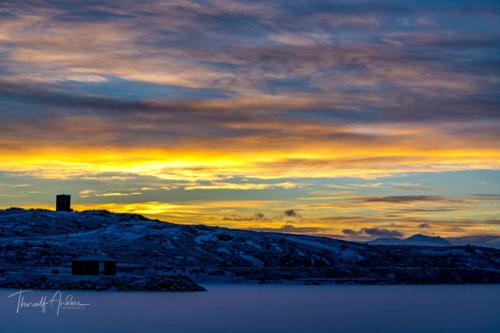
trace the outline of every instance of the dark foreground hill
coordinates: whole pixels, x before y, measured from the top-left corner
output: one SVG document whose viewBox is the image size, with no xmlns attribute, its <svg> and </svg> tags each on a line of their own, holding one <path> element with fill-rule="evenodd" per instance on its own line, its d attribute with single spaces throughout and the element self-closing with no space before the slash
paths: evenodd
<svg viewBox="0 0 500 333">
<path fill-rule="evenodd" d="M 192 281 L 257 282 L 265 283 L 284 282 L 313 284 L 324 283 L 407 284 L 470 283 L 500 283 L 500 250 L 470 246 L 391 246 L 362 244 L 320 237 L 248 231 L 198 225 L 181 225 L 152 220 L 133 214 L 116 214 L 106 211 L 58 212 L 38 210 L 9 209 L 0 211 L 0 286 L 5 287 L 106 289 L 112 287 L 123 290 L 135 289 L 164 290 L 195 290 L 199 287 Z M 117 260 L 117 277 L 95 280 L 80 280 L 70 276 L 71 258 L 93 254 L 110 256 Z"/>
</svg>

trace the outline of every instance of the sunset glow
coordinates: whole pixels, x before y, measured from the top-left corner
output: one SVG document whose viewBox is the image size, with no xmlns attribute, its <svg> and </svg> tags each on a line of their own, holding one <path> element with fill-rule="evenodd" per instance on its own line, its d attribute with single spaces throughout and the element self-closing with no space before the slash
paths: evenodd
<svg viewBox="0 0 500 333">
<path fill-rule="evenodd" d="M 56 193 L 71 192 L 76 210 L 98 209 L 141 214 L 170 222 L 226 226 L 233 228 L 323 235 L 348 239 L 369 239 L 381 236 L 407 236 L 417 233 L 446 236 L 500 234 L 500 34 L 500 8 L 495 1 L 422 1 L 419 7 L 392 1 L 375 2 L 186 0 L 141 2 L 129 1 L 77 2 L 71 7 L 52 1 L 9 2 L 0 6 L 0 206 L 53 208 Z"/>
</svg>

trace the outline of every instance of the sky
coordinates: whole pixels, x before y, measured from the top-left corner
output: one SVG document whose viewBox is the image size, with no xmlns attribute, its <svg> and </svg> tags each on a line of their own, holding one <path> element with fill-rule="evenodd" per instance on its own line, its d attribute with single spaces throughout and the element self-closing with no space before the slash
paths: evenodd
<svg viewBox="0 0 500 333">
<path fill-rule="evenodd" d="M 499 1 L 421 0 L 417 1 L 325 0 L 234 1 L 230 0 L 118 1 L 13 0 L 0 2 L 0 207 L 53 208 L 56 193 L 71 193 L 74 209 L 106 209 L 116 212 L 132 212 L 172 222 L 224 226 L 234 228 L 312 234 L 355 240 L 422 234 L 448 236 L 500 234 L 500 5 Z"/>
</svg>

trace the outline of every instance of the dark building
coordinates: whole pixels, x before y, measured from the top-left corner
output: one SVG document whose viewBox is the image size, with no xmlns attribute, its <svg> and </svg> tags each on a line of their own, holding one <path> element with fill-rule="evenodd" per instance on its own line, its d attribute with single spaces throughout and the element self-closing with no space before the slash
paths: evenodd
<svg viewBox="0 0 500 333">
<path fill-rule="evenodd" d="M 72 275 L 116 275 L 116 261 L 111 258 L 103 256 L 85 256 L 83 257 L 75 258 L 72 262 Z"/>
<path fill-rule="evenodd" d="M 56 196 L 56 211 L 72 211 L 71 206 L 71 195 L 64 194 L 60 194 Z"/>
</svg>

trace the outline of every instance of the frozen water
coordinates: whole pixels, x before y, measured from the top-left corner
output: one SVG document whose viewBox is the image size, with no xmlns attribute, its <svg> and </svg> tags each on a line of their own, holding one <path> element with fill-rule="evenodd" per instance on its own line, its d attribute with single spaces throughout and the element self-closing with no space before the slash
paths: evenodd
<svg viewBox="0 0 500 333">
<path fill-rule="evenodd" d="M 72 294 L 84 303 L 91 303 L 88 308 L 81 310 L 63 310 L 57 317 L 54 311 L 49 310 L 44 314 L 34 309 L 23 309 L 16 315 L 16 299 L 6 297 L 16 290 L 0 290 L 0 320 L 1 332 L 32 332 L 43 333 L 72 332 L 76 333 L 91 332 L 163 332 L 212 332 L 216 333 L 261 332 L 406 332 L 500 332 L 500 285 L 394 286 L 307 286 L 285 285 L 221 285 L 205 285 L 207 292 L 189 293 L 131 292 L 63 292 Z M 54 291 L 36 291 L 31 297 L 50 296 Z"/>
</svg>

